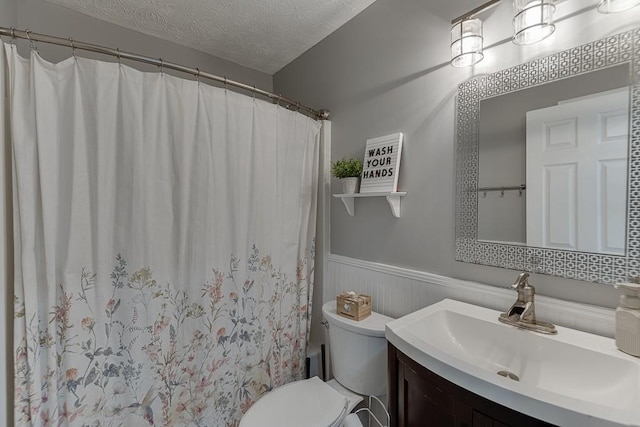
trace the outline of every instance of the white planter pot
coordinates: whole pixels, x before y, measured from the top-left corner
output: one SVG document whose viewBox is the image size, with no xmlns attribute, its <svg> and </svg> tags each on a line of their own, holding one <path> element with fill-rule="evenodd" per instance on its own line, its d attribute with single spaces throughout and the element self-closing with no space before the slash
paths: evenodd
<svg viewBox="0 0 640 427">
<path fill-rule="evenodd" d="M 359 182 L 360 178 L 358 177 L 351 177 L 349 178 L 342 178 L 341 180 L 343 188 L 343 194 L 353 194 L 358 192 L 359 188 Z"/>
</svg>

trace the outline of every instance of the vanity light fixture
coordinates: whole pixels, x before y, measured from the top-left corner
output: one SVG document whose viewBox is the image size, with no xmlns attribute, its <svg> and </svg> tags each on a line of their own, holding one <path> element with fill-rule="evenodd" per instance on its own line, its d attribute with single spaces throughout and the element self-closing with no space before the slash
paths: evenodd
<svg viewBox="0 0 640 427">
<path fill-rule="evenodd" d="M 555 30 L 555 26 L 553 23 L 553 14 L 555 11 L 555 5 L 553 0 L 514 0 L 514 6 L 515 12 L 513 20 L 514 30 L 513 43 L 520 45 L 531 44 L 542 40 L 551 35 Z"/>
<path fill-rule="evenodd" d="M 632 8 L 636 6 L 640 5 L 640 0 L 601 0 L 597 7 L 597 11 L 605 14 L 622 12 Z"/>
<path fill-rule="evenodd" d="M 473 65 L 481 61 L 484 57 L 483 50 L 483 30 L 482 21 L 474 16 L 487 10 L 498 3 L 501 0 L 491 0 L 469 12 L 453 20 L 451 30 L 451 65 L 455 67 L 465 67 Z"/>
<path fill-rule="evenodd" d="M 451 32 L 451 65 L 455 67 L 465 67 L 473 65 L 481 61 L 484 57 L 483 48 L 482 21 L 479 19 L 464 19 L 452 25 Z"/>
</svg>

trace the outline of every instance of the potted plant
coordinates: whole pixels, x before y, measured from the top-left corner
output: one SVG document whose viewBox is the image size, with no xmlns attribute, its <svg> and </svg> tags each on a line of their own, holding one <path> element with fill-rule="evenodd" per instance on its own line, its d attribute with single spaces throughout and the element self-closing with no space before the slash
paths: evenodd
<svg viewBox="0 0 640 427">
<path fill-rule="evenodd" d="M 343 160 L 338 160 L 332 164 L 332 172 L 333 176 L 341 180 L 343 187 L 343 194 L 352 194 L 357 192 L 360 177 L 362 173 L 362 163 L 360 159 L 341 159 Z"/>
</svg>

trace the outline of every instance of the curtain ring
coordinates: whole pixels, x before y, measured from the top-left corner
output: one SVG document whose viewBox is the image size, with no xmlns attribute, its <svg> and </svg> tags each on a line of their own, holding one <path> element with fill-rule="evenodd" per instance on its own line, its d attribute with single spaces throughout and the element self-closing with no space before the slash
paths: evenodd
<svg viewBox="0 0 640 427">
<path fill-rule="evenodd" d="M 121 66 L 122 65 L 121 58 L 122 60 L 120 50 L 119 48 L 116 48 L 117 53 L 116 57 L 117 55 L 118 62 Z"/>
<path fill-rule="evenodd" d="M 30 35 L 31 31 L 31 30 L 26 29 L 25 32 L 26 36 L 29 41 L 31 50 L 35 50 L 36 53 L 38 53 L 38 49 Z"/>
<path fill-rule="evenodd" d="M 253 85 L 252 94 L 254 100 L 256 98 L 256 94 L 257 88 L 256 90 L 256 85 Z"/>
<path fill-rule="evenodd" d="M 76 49 L 74 43 L 73 39 L 70 36 L 69 39 L 71 46 L 74 58 L 77 59 Z"/>
<path fill-rule="evenodd" d="M 300 101 L 296 102 L 296 110 L 294 111 L 299 112 L 300 106 L 300 102 L 298 102 Z"/>
<path fill-rule="evenodd" d="M 159 58 L 160 64 L 159 66 L 161 74 L 164 74 L 164 70 L 163 66 L 164 68 L 163 59 L 161 58 Z"/>
<path fill-rule="evenodd" d="M 226 92 L 228 86 L 226 85 L 228 85 L 227 81 L 227 77 L 226 76 L 222 77 L 224 78 L 224 88 Z"/>
<path fill-rule="evenodd" d="M 15 27 L 11 27 L 11 39 L 10 43 L 13 44 L 15 44 L 16 37 L 15 34 Z"/>
<path fill-rule="evenodd" d="M 197 71 L 195 75 L 196 79 L 196 80 L 199 84 L 200 80 L 200 72 L 199 68 L 196 67 L 196 71 Z"/>
</svg>

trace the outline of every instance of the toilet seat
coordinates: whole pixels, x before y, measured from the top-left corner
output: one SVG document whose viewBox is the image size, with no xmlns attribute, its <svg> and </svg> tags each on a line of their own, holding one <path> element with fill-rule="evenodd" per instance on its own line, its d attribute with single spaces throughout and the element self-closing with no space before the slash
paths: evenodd
<svg viewBox="0 0 640 427">
<path fill-rule="evenodd" d="M 339 427 L 347 414 L 349 402 L 347 398 L 316 377 L 310 379 L 292 382 L 276 389 L 268 393 L 254 403 L 240 421 L 240 427 Z"/>
</svg>

